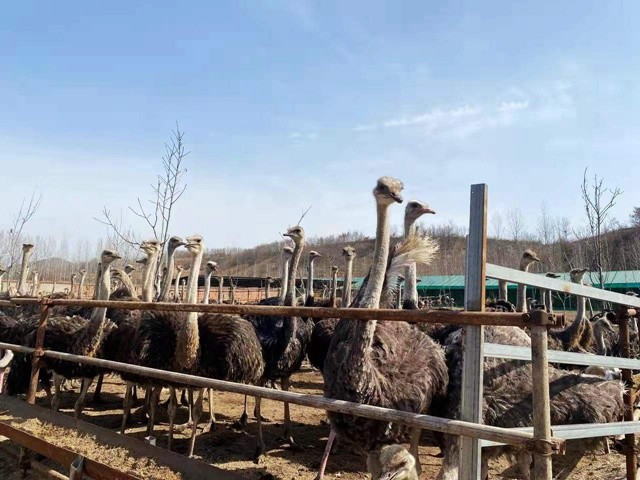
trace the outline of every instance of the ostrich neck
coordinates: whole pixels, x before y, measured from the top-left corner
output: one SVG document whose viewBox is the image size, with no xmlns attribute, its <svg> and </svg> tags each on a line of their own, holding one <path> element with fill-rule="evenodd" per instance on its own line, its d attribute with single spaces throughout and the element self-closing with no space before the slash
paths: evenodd
<svg viewBox="0 0 640 480">
<path fill-rule="evenodd" d="M 285 305 L 290 306 L 294 305 L 295 294 L 296 290 L 295 287 L 297 272 L 298 267 L 304 245 L 304 240 L 301 239 L 300 241 L 296 243 L 291 261 L 290 261 L 288 270 L 287 289 L 285 297 Z"/>
<path fill-rule="evenodd" d="M 211 280 L 212 272 L 207 272 L 205 276 L 204 286 L 203 303 L 204 304 L 208 304 L 209 302 L 210 289 L 211 285 Z"/>
<path fill-rule="evenodd" d="M 500 280 L 498 281 L 499 289 L 499 299 L 502 300 L 508 301 L 508 295 L 507 282 L 504 280 Z"/>
<path fill-rule="evenodd" d="M 545 293 L 547 293 L 547 306 L 548 310 L 546 310 L 550 313 L 552 313 L 554 312 L 553 307 L 553 291 L 551 290 L 549 290 Z"/>
<path fill-rule="evenodd" d="M 198 316 L 197 312 L 189 312 L 185 321 L 183 317 L 179 316 L 177 320 L 176 340 L 175 360 L 179 368 L 186 370 L 192 368 L 197 360 L 199 344 Z M 197 254 L 193 255 L 191 270 L 187 286 L 187 303 L 197 303 L 199 273 L 202 261 L 204 250 L 204 245 Z"/>
<path fill-rule="evenodd" d="M 379 308 L 379 304 L 385 278 L 387 258 L 390 246 L 390 231 L 387 205 L 377 204 L 377 221 L 376 240 L 370 277 L 359 308 Z M 365 322 L 356 322 L 360 324 Z"/>
<path fill-rule="evenodd" d="M 122 272 L 120 277 L 123 285 L 129 291 L 129 295 L 133 297 L 137 296 L 136 295 L 135 291 L 135 287 L 129 275 L 123 272 Z"/>
<path fill-rule="evenodd" d="M 167 301 L 173 278 L 175 271 L 175 260 L 174 262 L 176 248 L 169 248 L 167 258 L 167 269 L 166 274 L 163 280 L 161 293 L 159 301 L 163 302 Z"/>
<path fill-rule="evenodd" d="M 527 290 L 526 284 L 518 284 L 517 297 L 517 303 L 516 308 L 517 312 L 527 313 L 528 309 L 526 299 L 526 288 Z M 528 272 L 530 264 L 520 264 L 520 271 Z"/>
<path fill-rule="evenodd" d="M 93 300 L 97 300 L 99 296 L 100 283 L 101 277 L 101 273 L 102 267 L 101 263 L 98 263 L 98 269 L 97 267 L 96 277 L 94 285 L 94 290 L 92 298 Z"/>
<path fill-rule="evenodd" d="M 337 287 L 337 271 L 335 271 L 332 275 L 332 290 L 330 296 L 330 301 L 331 307 L 335 308 L 336 307 Z M 343 300 L 343 304 L 342 306 L 343 308 L 349 305 L 345 305 Z"/>
<path fill-rule="evenodd" d="M 308 271 L 307 292 L 307 296 L 309 297 L 313 297 L 314 295 L 313 287 L 314 279 L 314 260 L 313 258 L 309 258 L 308 265 Z"/>
<path fill-rule="evenodd" d="M 409 236 L 414 234 L 416 230 L 415 223 L 417 219 L 418 218 L 411 218 L 405 217 L 404 222 L 404 237 L 406 238 Z"/>
<path fill-rule="evenodd" d="M 110 265 L 101 265 L 101 270 L 99 291 L 98 300 L 109 300 L 111 285 L 111 280 Z M 91 317 L 91 322 L 95 328 L 96 327 L 105 321 L 107 308 L 105 307 L 98 307 L 93 310 Z"/>
<path fill-rule="evenodd" d="M 79 282 L 78 297 L 78 299 L 82 298 L 82 293 L 85 281 L 86 274 L 82 274 L 82 275 Z M 35 279 L 34 281 L 36 281 Z"/>
<path fill-rule="evenodd" d="M 411 263 L 405 267 L 405 282 L 403 296 L 403 308 L 408 309 L 416 309 L 418 301 L 417 280 L 417 267 L 415 263 Z"/>
<path fill-rule="evenodd" d="M 20 274 L 18 288 L 18 292 L 21 296 L 26 294 L 26 284 L 28 272 L 28 262 L 31 255 L 31 251 L 22 252 L 23 254 Z"/>
<path fill-rule="evenodd" d="M 595 331 L 594 333 L 596 344 L 597 354 L 600 355 L 606 355 L 606 347 L 604 339 L 603 330 L 599 325 L 596 325 Z"/>
<path fill-rule="evenodd" d="M 576 322 L 586 317 L 586 297 L 579 296 L 577 302 Z"/>
<path fill-rule="evenodd" d="M 351 303 L 351 291 L 352 277 L 353 261 L 353 257 L 349 257 L 347 261 L 344 280 L 343 286 L 342 303 L 343 308 L 349 307 Z"/>
<path fill-rule="evenodd" d="M 157 266 L 157 259 L 160 252 L 153 252 L 150 254 L 148 254 L 145 269 L 143 289 L 143 301 L 147 302 L 151 302 L 153 300 L 154 286 L 154 277 L 156 272 Z"/>
<path fill-rule="evenodd" d="M 279 296 L 280 304 L 284 304 L 285 299 L 287 290 L 288 282 L 288 278 L 290 258 L 288 255 L 283 258 L 282 269 L 282 273 L 281 286 Z"/>
<path fill-rule="evenodd" d="M 387 205 L 377 203 L 377 220 L 376 239 L 370 277 L 361 302 L 358 306 L 362 308 L 379 308 L 386 270 L 387 261 L 390 245 L 390 230 Z M 355 326 L 351 353 L 354 364 L 354 370 L 360 371 L 365 368 L 365 360 L 373 341 L 377 320 L 372 320 L 352 322 Z"/>
<path fill-rule="evenodd" d="M 224 278 L 225 277 L 222 276 L 218 277 L 218 297 L 217 301 L 220 305 L 222 302 L 223 292 L 223 288 Z"/>
</svg>

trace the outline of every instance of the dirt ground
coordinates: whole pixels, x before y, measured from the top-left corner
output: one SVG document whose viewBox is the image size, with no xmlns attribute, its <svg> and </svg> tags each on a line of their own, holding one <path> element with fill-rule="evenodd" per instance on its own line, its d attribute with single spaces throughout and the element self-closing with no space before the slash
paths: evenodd
<svg viewBox="0 0 640 480">
<path fill-rule="evenodd" d="M 297 479 L 314 479 L 329 431 L 323 411 L 291 404 L 294 437 L 300 448 L 294 449 L 284 445 L 281 437 L 283 412 L 282 403 L 262 400 L 262 413 L 272 421 L 262 424 L 268 452 L 259 466 L 251 460 L 255 446 L 255 423 L 251 421 L 244 430 L 239 430 L 232 425 L 239 419 L 243 409 L 243 397 L 237 394 L 214 392 L 214 406 L 217 422 L 214 431 L 198 434 L 195 452 L 196 457 L 224 469 L 235 471 L 246 478 L 259 479 L 275 478 L 284 480 Z M 589 479 L 614 480 L 625 478 L 625 458 L 613 450 L 611 454 L 603 455 L 601 446 L 583 456 L 577 454 L 578 446 L 570 444 L 566 455 L 554 459 L 555 478 L 575 480 Z M 104 404 L 94 405 L 89 397 L 84 419 L 115 431 L 120 428 L 124 385 L 117 376 L 106 377 L 103 389 Z M 327 469 L 327 480 L 335 478 L 345 480 L 367 478 L 364 460 L 355 455 L 341 449 L 330 457 Z M 440 467 L 439 451 L 426 432 L 421 442 L 420 455 L 424 479 L 434 479 Z M 307 367 L 292 377 L 292 390 L 300 393 L 321 394 L 322 378 L 318 372 Z M 518 478 L 517 470 L 502 459 L 491 464 L 490 479 Z M 167 420 L 166 409 L 159 407 L 155 432 L 158 446 L 166 447 Z M 62 411 L 72 415 L 78 389 L 63 393 Z M 175 452 L 186 453 L 188 446 L 188 431 L 176 433 Z M 137 423 L 127 430 L 127 434 L 143 439 L 146 433 L 144 425 Z M 6 478 L 15 469 L 7 460 L 0 459 L 0 478 Z M 183 407 L 179 412 L 178 423 L 187 422 L 187 410 Z M 39 405 L 48 406 L 44 393 L 40 392 L 37 400 Z M 249 412 L 253 411 L 253 400 L 249 399 Z M 161 400 L 168 398 L 165 391 Z"/>
</svg>

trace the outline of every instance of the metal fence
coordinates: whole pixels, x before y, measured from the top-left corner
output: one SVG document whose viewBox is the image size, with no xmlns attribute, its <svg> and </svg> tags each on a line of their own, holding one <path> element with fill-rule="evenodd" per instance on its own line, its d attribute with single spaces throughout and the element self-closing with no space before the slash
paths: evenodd
<svg viewBox="0 0 640 480">
<path fill-rule="evenodd" d="M 622 295 L 559 281 L 492 265 L 486 264 L 487 226 L 487 185 L 472 185 L 471 190 L 470 222 L 465 275 L 465 311 L 376 309 L 330 308 L 245 305 L 216 305 L 58 299 L 38 299 L 18 298 L 0 302 L 0 306 L 40 303 L 40 321 L 34 348 L 0 342 L 0 348 L 34 354 L 27 402 L 32 405 L 35 401 L 39 369 L 43 358 L 49 357 L 101 367 L 118 372 L 127 372 L 195 387 L 208 388 L 253 396 L 427 429 L 461 436 L 460 461 L 460 479 L 475 480 L 480 478 L 481 449 L 483 445 L 510 444 L 530 450 L 534 457 L 533 479 L 551 480 L 551 454 L 563 451 L 564 438 L 574 438 L 568 432 L 583 435 L 586 426 L 553 428 L 559 435 L 553 437 L 550 422 L 547 361 L 555 359 L 547 350 L 547 333 L 549 328 L 562 326 L 564 318 L 537 310 L 527 314 L 484 312 L 486 276 L 604 300 L 615 303 L 640 307 L 640 300 Z M 462 325 L 464 330 L 461 420 L 453 420 L 310 395 L 289 392 L 142 367 L 135 365 L 44 350 L 44 338 L 51 307 L 56 305 L 102 307 L 135 310 L 202 312 L 234 314 L 297 316 L 313 318 L 340 318 L 355 321 L 375 320 L 455 324 Z M 541 387 L 533 392 L 534 426 L 529 429 L 506 429 L 482 424 L 482 407 L 483 363 L 485 356 L 499 356 L 532 360 L 533 383 Z M 500 351 L 498 346 L 484 345 L 483 325 L 498 325 L 530 328 L 532 336 L 532 349 Z M 588 425 L 593 437 L 623 432 L 633 438 L 633 433 L 640 432 L 640 422 L 626 422 L 622 424 Z M 591 356 L 595 360 L 624 368 L 626 379 L 630 378 L 631 368 L 640 368 L 635 361 Z M 22 431 L 4 427 L 4 434 L 20 444 Z M 631 478 L 635 478 L 635 454 L 632 449 L 634 466 Z M 625 320 L 620 324 L 624 339 Z"/>
</svg>

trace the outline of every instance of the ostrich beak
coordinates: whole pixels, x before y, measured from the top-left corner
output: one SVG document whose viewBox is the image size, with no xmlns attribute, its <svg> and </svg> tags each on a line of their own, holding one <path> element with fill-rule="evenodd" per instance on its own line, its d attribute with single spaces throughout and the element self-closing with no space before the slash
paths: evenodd
<svg viewBox="0 0 640 480">
<path fill-rule="evenodd" d="M 423 213 L 426 214 L 436 214 L 436 212 L 428 207 L 424 207 L 426 208 L 423 208 Z"/>
<path fill-rule="evenodd" d="M 391 192 L 390 195 L 393 200 L 398 203 L 402 203 L 403 202 L 403 198 L 401 194 L 399 193 L 397 193 Z"/>
<path fill-rule="evenodd" d="M 293 236 L 289 233 L 283 233 L 282 235 L 285 237 L 287 237 L 291 238 Z"/>
</svg>

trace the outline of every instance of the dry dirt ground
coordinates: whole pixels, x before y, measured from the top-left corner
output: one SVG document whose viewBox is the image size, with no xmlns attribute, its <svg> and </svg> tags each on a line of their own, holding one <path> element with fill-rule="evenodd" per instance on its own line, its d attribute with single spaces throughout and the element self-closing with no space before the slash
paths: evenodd
<svg viewBox="0 0 640 480">
<path fill-rule="evenodd" d="M 239 418 L 242 412 L 243 399 L 240 395 L 221 392 L 213 392 L 217 423 L 213 432 L 199 433 L 196 443 L 195 457 L 224 469 L 235 471 L 246 478 L 257 479 L 275 478 L 284 480 L 295 479 L 311 479 L 315 477 L 329 431 L 323 411 L 291 404 L 291 412 L 295 439 L 301 448 L 293 449 L 284 445 L 281 439 L 283 410 L 282 404 L 266 400 L 262 402 L 262 414 L 273 421 L 263 424 L 267 454 L 260 465 L 256 465 L 251 459 L 254 449 L 255 422 L 250 421 L 245 430 L 237 430 L 233 425 Z M 576 453 L 578 447 L 570 444 L 567 455 L 554 459 L 555 478 L 576 480 L 587 479 L 610 480 L 625 478 L 624 457 L 614 451 L 608 455 L 603 455 L 601 447 L 583 456 Z M 106 377 L 103 389 L 104 404 L 94 406 L 90 397 L 85 413 L 85 420 L 118 431 L 121 420 L 121 409 L 124 387 L 118 376 Z M 327 480 L 337 478 L 344 480 L 367 478 L 364 461 L 350 452 L 339 450 L 330 457 L 327 469 Z M 420 450 L 420 460 L 423 466 L 422 478 L 429 479 L 434 478 L 439 469 L 441 460 L 437 456 L 439 450 L 425 432 Z M 321 394 L 322 379 L 319 373 L 309 368 L 304 368 L 292 378 L 292 390 L 300 393 Z M 491 463 L 490 479 L 518 478 L 517 471 L 504 461 Z M 158 446 L 166 446 L 167 418 L 165 409 L 159 408 L 155 433 Z M 74 402 L 77 397 L 77 390 L 63 394 L 62 411 L 72 415 Z M 175 451 L 185 453 L 188 447 L 188 432 L 176 434 Z M 0 479 L 7 478 L 15 469 L 9 460 L 0 458 Z M 126 434 L 143 439 L 145 435 L 145 428 L 140 422 L 128 429 Z M 187 408 L 182 408 L 179 413 L 178 423 L 187 422 Z M 38 398 L 39 405 L 46 406 L 46 399 L 41 391 Z M 249 411 L 253 410 L 253 402 L 250 398 Z M 166 400 L 166 391 L 161 399 Z"/>
</svg>

